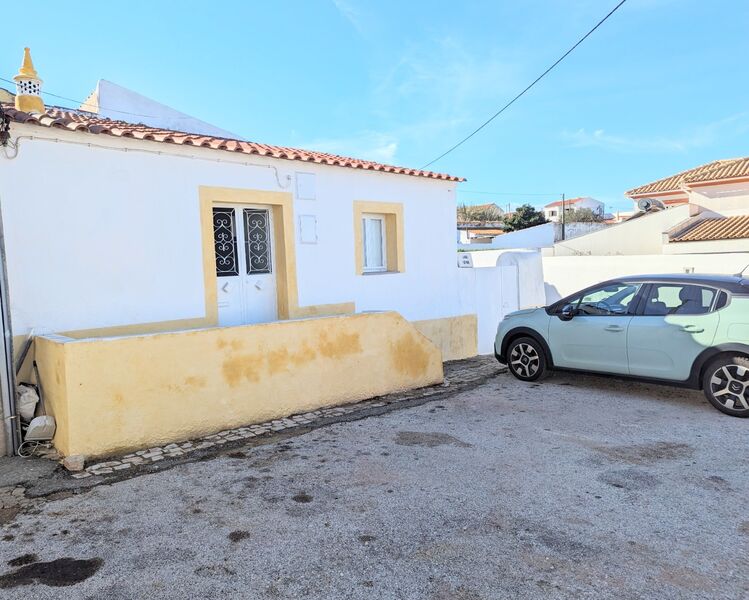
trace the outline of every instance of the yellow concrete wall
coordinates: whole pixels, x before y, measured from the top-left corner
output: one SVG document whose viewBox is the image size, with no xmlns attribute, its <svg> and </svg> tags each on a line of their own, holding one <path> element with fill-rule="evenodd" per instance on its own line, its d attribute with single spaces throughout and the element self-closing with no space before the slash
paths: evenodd
<svg viewBox="0 0 749 600">
<path fill-rule="evenodd" d="M 443 380 L 442 361 L 439 349 L 396 312 L 347 315 L 264 324 L 112 338 L 77 340 L 52 336 L 38 339 L 36 354 L 45 388 L 47 404 L 59 423 L 54 443 L 64 455 L 79 454 L 96 456 L 200 436 L 225 429 L 328 406 L 356 401 L 400 390 L 436 384 Z"/>
<path fill-rule="evenodd" d="M 469 358 L 477 355 L 478 333 L 477 316 L 473 314 L 412 322 L 416 329 L 433 342 L 441 350 L 444 361 Z"/>
</svg>

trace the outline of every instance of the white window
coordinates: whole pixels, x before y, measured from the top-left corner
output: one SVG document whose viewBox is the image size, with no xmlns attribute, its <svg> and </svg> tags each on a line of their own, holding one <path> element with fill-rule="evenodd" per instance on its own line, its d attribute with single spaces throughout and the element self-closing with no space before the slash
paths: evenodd
<svg viewBox="0 0 749 600">
<path fill-rule="evenodd" d="M 385 219 L 384 215 L 364 214 L 362 218 L 363 266 L 363 272 L 382 272 L 387 270 L 386 243 L 386 234 Z"/>
</svg>

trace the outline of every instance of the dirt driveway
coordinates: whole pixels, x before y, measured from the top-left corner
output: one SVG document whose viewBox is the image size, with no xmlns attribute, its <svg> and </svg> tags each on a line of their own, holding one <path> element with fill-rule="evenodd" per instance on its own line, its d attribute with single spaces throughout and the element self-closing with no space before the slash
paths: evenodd
<svg viewBox="0 0 749 600">
<path fill-rule="evenodd" d="M 501 374 L 473 390 L 358 421 L 330 425 L 302 435 L 281 436 L 269 444 L 230 451 L 159 472 L 94 487 L 86 493 L 45 503 L 2 526 L 0 533 L 0 596 L 4 598 L 347 598 L 457 599 L 522 598 L 747 598 L 749 588 L 749 421 L 723 416 L 709 406 L 699 393 L 574 375 L 557 375 L 544 385 L 522 384 Z"/>
</svg>

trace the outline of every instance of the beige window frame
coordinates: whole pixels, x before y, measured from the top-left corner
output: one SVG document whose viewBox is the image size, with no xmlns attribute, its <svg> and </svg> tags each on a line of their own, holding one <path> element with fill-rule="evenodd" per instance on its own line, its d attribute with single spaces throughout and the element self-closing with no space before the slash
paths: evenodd
<svg viewBox="0 0 749 600">
<path fill-rule="evenodd" d="M 404 224 L 402 203 L 389 203 L 373 201 L 354 201 L 353 214 L 355 254 L 355 267 L 357 275 L 369 275 L 389 273 L 401 273 L 405 271 Z M 386 268 L 379 268 L 375 269 L 365 268 L 365 251 L 364 218 L 381 218 L 383 223 L 383 261 Z"/>
</svg>

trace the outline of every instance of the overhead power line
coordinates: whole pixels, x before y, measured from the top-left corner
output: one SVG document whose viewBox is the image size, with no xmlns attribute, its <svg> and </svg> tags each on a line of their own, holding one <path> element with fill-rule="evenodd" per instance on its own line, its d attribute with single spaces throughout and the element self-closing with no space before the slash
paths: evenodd
<svg viewBox="0 0 749 600">
<path fill-rule="evenodd" d="M 530 193 L 508 192 L 479 191 L 473 190 L 465 190 L 461 188 L 456 189 L 459 193 L 478 194 L 485 195 L 508 196 L 541 196 L 546 197 L 553 196 L 557 196 L 560 194 L 557 192 L 541 193 Z"/>
<path fill-rule="evenodd" d="M 556 61 L 522 91 L 473 131 L 465 137 L 436 158 L 425 164 L 421 169 L 425 169 L 446 156 L 470 139 L 499 116 L 532 88 L 570 54 L 586 39 L 617 11 L 627 0 L 621 0 L 615 7 Z"/>
</svg>

